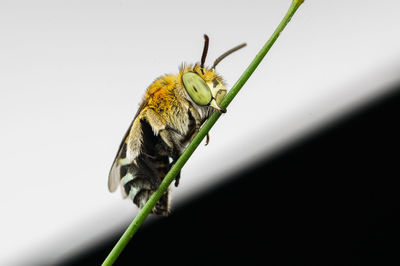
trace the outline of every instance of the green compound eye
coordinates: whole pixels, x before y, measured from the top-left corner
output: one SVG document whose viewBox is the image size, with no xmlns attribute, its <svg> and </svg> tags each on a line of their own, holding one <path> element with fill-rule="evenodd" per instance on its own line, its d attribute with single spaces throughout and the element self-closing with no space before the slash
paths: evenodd
<svg viewBox="0 0 400 266">
<path fill-rule="evenodd" d="M 185 88 L 187 92 L 191 98 L 196 104 L 204 106 L 209 105 L 212 99 L 212 94 L 210 89 L 204 80 L 197 74 L 192 72 L 189 72 L 182 75 L 182 80 Z"/>
</svg>

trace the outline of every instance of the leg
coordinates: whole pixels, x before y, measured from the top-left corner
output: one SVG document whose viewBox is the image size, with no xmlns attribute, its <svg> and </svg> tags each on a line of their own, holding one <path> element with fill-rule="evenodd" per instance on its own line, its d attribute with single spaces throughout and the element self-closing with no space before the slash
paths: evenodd
<svg viewBox="0 0 400 266">
<path fill-rule="evenodd" d="M 174 182 L 175 187 L 178 187 L 181 175 L 181 171 L 180 170 L 175 179 L 175 184 Z"/>
</svg>

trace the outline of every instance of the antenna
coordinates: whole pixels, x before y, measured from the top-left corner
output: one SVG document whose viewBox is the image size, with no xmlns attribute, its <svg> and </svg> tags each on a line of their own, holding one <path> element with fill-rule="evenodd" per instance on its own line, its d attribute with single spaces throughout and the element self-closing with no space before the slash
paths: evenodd
<svg viewBox="0 0 400 266">
<path fill-rule="evenodd" d="M 224 53 L 215 60 L 213 65 L 212 68 L 215 68 L 217 64 L 218 64 L 226 57 L 236 51 L 246 46 L 247 44 L 245 43 L 243 43 L 231 49 Z"/>
<path fill-rule="evenodd" d="M 204 69 L 204 65 L 206 58 L 208 50 L 209 42 L 209 38 L 205 33 L 204 35 L 204 39 L 205 39 L 203 51 L 201 59 L 201 63 L 200 67 L 203 74 L 204 74 L 203 67 Z"/>
</svg>

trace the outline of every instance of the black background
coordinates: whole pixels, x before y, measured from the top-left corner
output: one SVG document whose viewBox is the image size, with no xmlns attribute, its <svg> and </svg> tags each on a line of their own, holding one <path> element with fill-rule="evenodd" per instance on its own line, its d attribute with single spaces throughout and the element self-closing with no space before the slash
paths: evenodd
<svg viewBox="0 0 400 266">
<path fill-rule="evenodd" d="M 400 133 L 398 126 L 400 110 L 400 85 L 394 92 L 350 115 L 287 149 L 271 159 L 262 161 L 257 165 L 242 171 L 225 183 L 175 209 L 169 217 L 160 219 L 140 229 L 114 265 L 346 265 L 400 265 L 399 165 Z M 100 265 L 120 236 L 125 228 L 121 229 L 114 237 L 92 249 L 61 263 L 65 265 Z"/>
</svg>

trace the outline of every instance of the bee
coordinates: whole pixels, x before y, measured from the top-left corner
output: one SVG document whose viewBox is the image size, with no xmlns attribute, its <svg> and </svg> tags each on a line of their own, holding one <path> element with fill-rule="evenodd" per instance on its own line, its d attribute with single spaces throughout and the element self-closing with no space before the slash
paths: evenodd
<svg viewBox="0 0 400 266">
<path fill-rule="evenodd" d="M 244 43 L 229 50 L 216 59 L 210 68 L 204 66 L 209 44 L 209 37 L 204 34 L 204 46 L 200 64 L 187 65 L 182 64 L 177 75 L 165 75 L 158 78 L 147 88 L 144 98 L 133 120 L 123 138 L 109 173 L 108 184 L 109 191 L 114 192 L 120 185 L 123 198 L 129 197 L 139 208 L 143 207 L 152 194 L 158 187 L 167 173 L 199 130 L 201 126 L 215 110 L 222 113 L 226 111 L 219 106 L 227 92 L 224 81 L 220 75 L 216 73 L 215 68 L 219 62 L 232 53 L 244 47 Z M 169 212 L 170 206 L 168 189 L 152 210 L 154 214 L 166 216 Z M 175 179 L 175 187 L 179 184 L 180 172 Z M 207 135 L 206 145 L 210 139 Z"/>
</svg>

